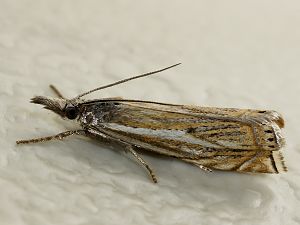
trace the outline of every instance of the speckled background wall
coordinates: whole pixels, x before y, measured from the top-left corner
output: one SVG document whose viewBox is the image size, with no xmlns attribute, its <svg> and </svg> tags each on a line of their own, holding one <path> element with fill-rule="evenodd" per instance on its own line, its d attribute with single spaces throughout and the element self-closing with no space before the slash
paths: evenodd
<svg viewBox="0 0 300 225">
<path fill-rule="evenodd" d="M 0 96 L 1 100 L 0 115 L 0 225 L 27 224 L 34 225 L 63 224 L 67 225 L 114 224 L 150 224 L 165 225 L 174 224 L 247 225 L 258 224 L 287 225 L 300 223 L 300 175 L 299 168 L 300 138 L 299 102 L 300 86 L 300 5 L 299 1 L 260 0 L 242 1 L 166 0 L 114 0 L 110 1 L 92 0 L 21 0 L 1 0 L 0 5 Z M 54 83 L 70 98 L 83 91 L 133 75 L 161 68 L 182 61 L 181 66 L 154 77 L 136 81 L 93 94 L 91 98 L 122 96 L 126 98 L 142 99 L 174 103 L 210 106 L 273 109 L 282 113 L 286 120 L 287 146 L 283 149 L 289 173 L 278 175 L 248 175 L 221 172 L 205 173 L 197 168 L 173 159 L 143 156 L 154 168 L 160 183 L 153 184 L 144 170 L 119 148 L 111 147 L 83 138 L 70 138 L 64 141 L 17 147 L 14 141 L 18 139 L 49 135 L 73 128 L 73 124 L 62 120 L 55 115 L 29 103 L 29 99 L 35 95 L 53 95 L 47 86 Z"/>
</svg>

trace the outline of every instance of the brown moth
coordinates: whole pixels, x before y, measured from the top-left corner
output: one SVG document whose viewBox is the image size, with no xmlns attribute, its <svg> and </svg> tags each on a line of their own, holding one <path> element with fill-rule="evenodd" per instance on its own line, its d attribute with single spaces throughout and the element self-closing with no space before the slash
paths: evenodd
<svg viewBox="0 0 300 225">
<path fill-rule="evenodd" d="M 279 150 L 284 146 L 284 140 L 280 129 L 284 127 L 284 121 L 280 114 L 274 111 L 246 109 L 222 108 L 192 106 L 169 104 L 147 101 L 116 98 L 89 100 L 83 100 L 82 97 L 95 91 L 114 86 L 135 79 L 151 75 L 179 65 L 179 63 L 166 68 L 126 79 L 94 89 L 69 100 L 63 97 L 59 91 L 52 85 L 50 86 L 56 94 L 57 98 L 39 96 L 32 98 L 31 103 L 40 104 L 64 118 L 76 121 L 82 126 L 81 130 L 66 131 L 53 136 L 17 141 L 17 144 L 37 143 L 56 139 L 61 140 L 72 135 L 81 135 L 90 137 L 94 139 L 114 141 L 121 144 L 129 152 L 147 169 L 152 179 L 156 183 L 157 179 L 153 171 L 138 153 L 139 149 L 149 150 L 155 153 L 177 158 L 197 166 L 205 171 L 220 170 L 255 173 L 279 173 L 287 170 Z"/>
</svg>

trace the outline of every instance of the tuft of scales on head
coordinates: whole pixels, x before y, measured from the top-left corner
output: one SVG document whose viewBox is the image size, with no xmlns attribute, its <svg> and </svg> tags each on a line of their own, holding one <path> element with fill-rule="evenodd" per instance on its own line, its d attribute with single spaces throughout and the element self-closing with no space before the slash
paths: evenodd
<svg viewBox="0 0 300 225">
<path fill-rule="evenodd" d="M 66 117 L 67 118 L 72 120 L 77 118 L 79 114 L 80 109 L 79 109 L 78 105 L 80 102 L 79 100 L 77 101 L 68 100 L 63 98 L 54 98 L 41 96 L 37 96 L 31 99 L 31 103 L 40 104 L 40 105 L 44 105 L 44 108 L 54 112 L 64 118 Z"/>
<path fill-rule="evenodd" d="M 30 102 L 33 103 L 37 104 L 44 105 L 44 108 L 52 111 L 60 115 L 60 116 L 64 116 L 63 110 L 65 107 L 67 103 L 68 102 L 64 99 L 59 98 L 55 98 L 40 96 L 35 96 L 37 97 L 33 97 Z"/>
</svg>

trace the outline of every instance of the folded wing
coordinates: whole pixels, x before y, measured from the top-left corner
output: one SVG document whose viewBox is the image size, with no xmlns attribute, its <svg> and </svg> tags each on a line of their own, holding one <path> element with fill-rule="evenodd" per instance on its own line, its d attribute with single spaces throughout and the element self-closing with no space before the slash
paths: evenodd
<svg viewBox="0 0 300 225">
<path fill-rule="evenodd" d="M 279 151 L 284 144 L 284 139 L 281 133 L 281 128 L 285 125 L 282 118 L 276 111 L 265 111 L 241 109 L 200 107 L 176 105 L 171 105 L 158 103 L 129 101 L 125 102 L 120 101 L 117 108 L 107 121 L 99 127 L 94 128 L 109 135 L 116 137 L 133 145 L 162 154 L 172 156 L 197 165 L 202 165 L 212 169 L 230 170 L 249 172 L 277 173 L 286 170 L 282 157 Z"/>
</svg>

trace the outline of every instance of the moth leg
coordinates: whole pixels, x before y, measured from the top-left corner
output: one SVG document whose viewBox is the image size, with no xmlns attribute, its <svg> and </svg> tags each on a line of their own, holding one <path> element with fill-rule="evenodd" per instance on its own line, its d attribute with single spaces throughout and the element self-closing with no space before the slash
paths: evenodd
<svg viewBox="0 0 300 225">
<path fill-rule="evenodd" d="M 157 183 L 157 179 L 153 171 L 150 167 L 144 160 L 144 159 L 140 157 L 136 151 L 134 151 L 131 145 L 127 145 L 126 144 L 125 149 L 128 151 L 145 167 L 148 171 L 154 183 Z"/>
<path fill-rule="evenodd" d="M 187 158 L 182 158 L 183 161 L 190 163 L 196 166 L 206 172 L 212 172 L 212 169 L 211 169 L 200 164 L 196 162 L 195 161 L 195 160 Z"/>
<path fill-rule="evenodd" d="M 201 169 L 206 172 L 212 172 L 212 169 L 209 168 L 199 164 L 195 163 L 193 163 L 193 164 Z"/>
<path fill-rule="evenodd" d="M 153 171 L 143 158 L 139 156 L 137 152 L 132 148 L 132 145 L 126 142 L 111 136 L 105 133 L 100 130 L 96 131 L 96 132 L 92 129 L 87 129 L 86 132 L 88 136 L 102 138 L 117 142 L 125 147 L 125 151 L 127 151 L 131 153 L 148 171 L 154 183 L 157 183 L 157 179 Z"/>
<path fill-rule="evenodd" d="M 69 136 L 76 135 L 82 135 L 86 136 L 86 132 L 83 130 L 77 130 L 73 131 L 67 131 L 60 133 L 56 135 L 44 137 L 38 138 L 33 139 L 23 140 L 16 141 L 16 144 L 26 144 L 37 143 L 49 141 L 56 139 L 54 140 L 62 140 L 67 137 Z"/>
<path fill-rule="evenodd" d="M 59 90 L 53 85 L 51 85 L 53 84 L 49 85 L 50 89 L 57 95 L 57 97 L 64 99 L 66 98 L 64 97 L 63 96 Z"/>
</svg>

